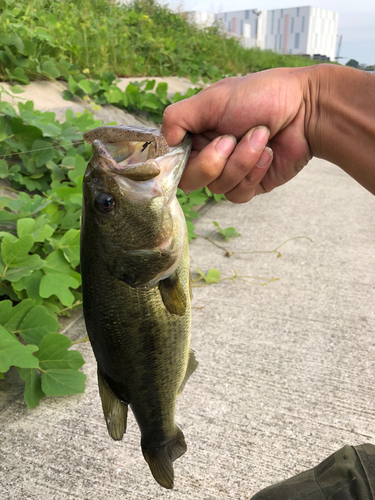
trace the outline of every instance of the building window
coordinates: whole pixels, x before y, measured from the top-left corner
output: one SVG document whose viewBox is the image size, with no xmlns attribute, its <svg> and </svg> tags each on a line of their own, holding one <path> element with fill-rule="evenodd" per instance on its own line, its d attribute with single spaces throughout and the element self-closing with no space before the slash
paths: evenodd
<svg viewBox="0 0 375 500">
<path fill-rule="evenodd" d="M 283 18 L 283 8 L 282 10 L 281 8 L 280 13 L 281 18 Z"/>
<path fill-rule="evenodd" d="M 243 20 L 241 20 L 240 23 L 240 34 L 243 35 Z"/>
<path fill-rule="evenodd" d="M 300 10 L 299 6 L 297 9 L 296 16 L 299 17 L 299 8 Z"/>
<path fill-rule="evenodd" d="M 271 26 L 271 35 L 275 34 L 274 33 L 274 11 L 272 11 L 272 15 Z"/>
<path fill-rule="evenodd" d="M 280 33 L 279 38 L 279 50 L 281 50 L 282 42 L 282 36 Z"/>
<path fill-rule="evenodd" d="M 249 19 L 249 10 L 245 10 L 245 19 Z"/>
<path fill-rule="evenodd" d="M 232 32 L 235 33 L 236 33 L 236 19 L 234 16 L 232 19 Z"/>
<path fill-rule="evenodd" d="M 228 25 L 228 32 L 231 32 L 231 23 L 229 20 Z"/>
<path fill-rule="evenodd" d="M 305 17 L 304 15 L 302 18 L 301 32 L 303 33 L 304 31 Z"/>
<path fill-rule="evenodd" d="M 277 33 L 280 34 L 280 29 L 281 19 L 278 19 L 278 28 Z"/>
<path fill-rule="evenodd" d="M 300 35 L 301 34 L 297 33 L 295 35 L 295 40 L 294 47 L 295 49 L 299 49 Z"/>
<path fill-rule="evenodd" d="M 291 22 L 291 33 L 295 32 L 294 31 L 294 17 L 292 17 Z"/>
<path fill-rule="evenodd" d="M 275 52 L 277 49 L 277 35 L 275 35 L 275 39 L 274 48 Z"/>
<path fill-rule="evenodd" d="M 226 23 L 227 19 L 227 13 L 224 13 L 224 20 Z"/>
</svg>

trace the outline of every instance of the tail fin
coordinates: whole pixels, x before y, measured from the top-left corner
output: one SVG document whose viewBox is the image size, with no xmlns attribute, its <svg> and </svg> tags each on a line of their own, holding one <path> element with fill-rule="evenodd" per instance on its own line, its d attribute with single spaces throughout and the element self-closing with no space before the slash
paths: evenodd
<svg viewBox="0 0 375 500">
<path fill-rule="evenodd" d="M 177 427 L 176 434 L 166 443 L 160 447 L 148 448 L 142 444 L 142 449 L 143 455 L 149 466 L 155 480 L 162 486 L 168 489 L 172 489 L 174 485 L 174 477 L 173 462 L 186 452 L 187 448 L 182 431 Z"/>
<path fill-rule="evenodd" d="M 100 396 L 101 398 L 103 411 L 107 426 L 108 433 L 115 440 L 121 440 L 126 430 L 127 417 L 128 405 L 122 402 L 115 394 L 109 386 L 104 376 L 98 366 L 98 384 Z"/>
</svg>

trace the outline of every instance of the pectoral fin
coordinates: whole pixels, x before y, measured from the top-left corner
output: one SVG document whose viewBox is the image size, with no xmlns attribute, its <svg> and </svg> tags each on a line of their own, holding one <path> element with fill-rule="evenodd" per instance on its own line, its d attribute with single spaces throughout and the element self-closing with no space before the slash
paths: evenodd
<svg viewBox="0 0 375 500">
<path fill-rule="evenodd" d="M 103 411 L 107 426 L 108 432 L 114 440 L 121 440 L 126 429 L 128 405 L 122 402 L 115 394 L 110 387 L 102 372 L 98 369 L 98 383 L 100 396 L 101 398 Z"/>
<path fill-rule="evenodd" d="M 165 306 L 170 314 L 174 314 L 182 317 L 185 313 L 187 305 L 187 299 L 178 276 L 177 273 L 173 273 L 172 275 L 165 279 L 159 282 L 159 289 L 161 296 L 163 302 Z"/>
<path fill-rule="evenodd" d="M 194 350 L 190 349 L 189 359 L 185 375 L 183 380 L 177 392 L 177 396 L 181 394 L 184 388 L 187 381 L 192 374 L 196 369 L 198 365 L 198 361 L 196 360 Z"/>
</svg>

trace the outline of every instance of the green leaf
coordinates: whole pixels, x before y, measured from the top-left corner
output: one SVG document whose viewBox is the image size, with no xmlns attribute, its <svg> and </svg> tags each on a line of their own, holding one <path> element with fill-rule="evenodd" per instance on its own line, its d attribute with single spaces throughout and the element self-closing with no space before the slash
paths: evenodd
<svg viewBox="0 0 375 500">
<path fill-rule="evenodd" d="M 144 90 L 147 91 L 153 90 L 154 86 L 155 86 L 156 80 L 154 79 L 152 80 L 148 80 L 147 82 Z"/>
<path fill-rule="evenodd" d="M 17 368 L 20 378 L 25 381 L 24 397 L 27 405 L 30 409 L 34 408 L 39 405 L 40 400 L 45 396 L 41 388 L 41 378 L 38 374 L 35 369 Z"/>
<path fill-rule="evenodd" d="M 35 306 L 29 311 L 23 319 L 19 327 L 18 333 L 26 342 L 38 345 L 44 336 L 49 333 L 56 333 L 60 327 L 60 325 L 56 318 L 52 317 L 43 306 Z"/>
<path fill-rule="evenodd" d="M 211 283 L 218 283 L 219 280 L 221 275 L 220 271 L 219 271 L 215 269 L 210 269 L 204 278 L 206 283 L 210 284 Z"/>
<path fill-rule="evenodd" d="M 49 59 L 42 64 L 42 70 L 45 74 L 54 78 L 58 78 L 60 76 L 60 72 L 57 68 L 56 66 L 56 62 L 53 60 Z"/>
<path fill-rule="evenodd" d="M 40 296 L 39 289 L 41 280 L 44 274 L 41 270 L 34 270 L 31 275 L 22 277 L 22 278 L 12 284 L 15 291 L 25 290 L 27 295 L 28 299 L 32 299 L 35 303 L 35 305 L 42 305 L 43 300 Z"/>
<path fill-rule="evenodd" d="M 34 345 L 24 345 L 8 331 L 0 325 L 0 371 L 4 373 L 8 371 L 11 366 L 17 366 L 23 368 L 36 368 L 40 365 L 38 359 L 31 354 L 38 350 L 38 347 Z"/>
<path fill-rule="evenodd" d="M 11 301 L 7 300 L 0 302 L 0 324 L 8 330 L 8 331 L 13 332 L 17 331 L 20 323 L 25 316 L 34 306 L 33 300 L 27 299 L 22 301 L 18 304 L 13 307 Z"/>
<path fill-rule="evenodd" d="M 164 104 L 166 104 L 167 100 L 167 96 L 168 84 L 165 82 L 159 82 L 156 89 L 156 93 L 159 98 L 163 103 Z"/>
<path fill-rule="evenodd" d="M 29 40 L 24 40 L 24 53 L 31 57 L 33 57 L 35 54 L 36 49 L 36 45 L 33 41 Z"/>
<path fill-rule="evenodd" d="M 48 334 L 44 336 L 39 346 L 39 350 L 36 354 L 40 362 L 40 367 L 42 370 L 53 369 L 78 369 L 85 363 L 79 351 L 69 351 L 68 349 L 71 345 L 71 341 L 67 336 L 57 333 L 55 334 Z"/>
<path fill-rule="evenodd" d="M 26 85 L 30 83 L 30 81 L 26 75 L 24 70 L 20 67 L 16 67 L 11 73 L 12 78 L 22 84 L 24 84 Z"/>
<path fill-rule="evenodd" d="M 113 104 L 122 103 L 123 101 L 123 92 L 117 87 L 114 86 L 109 89 L 109 91 L 104 93 L 105 98 L 106 98 L 108 103 Z"/>
<path fill-rule="evenodd" d="M 59 247 L 63 252 L 66 259 L 71 263 L 74 268 L 79 264 L 80 258 L 80 231 L 75 229 L 71 229 L 66 232 L 59 242 Z"/>
<path fill-rule="evenodd" d="M 45 394 L 51 396 L 59 396 L 82 393 L 85 387 L 86 375 L 79 371 L 68 369 L 49 369 L 42 374 L 42 389 Z"/>
<path fill-rule="evenodd" d="M 6 161 L 4 160 L 0 160 L 0 178 L 6 178 L 8 175 L 8 165 Z"/>
<path fill-rule="evenodd" d="M 74 277 L 64 274 L 57 272 L 53 273 L 44 275 L 40 283 L 39 292 L 41 297 L 47 298 L 53 295 L 56 295 L 64 306 L 72 306 L 74 300 L 74 296 L 68 288 L 78 288 L 80 284 Z"/>
<path fill-rule="evenodd" d="M 99 85 L 94 82 L 89 80 L 83 79 L 84 80 L 80 80 L 77 84 L 77 86 L 87 94 L 92 94 L 98 91 L 100 87 L 99 86 Z"/>
<path fill-rule="evenodd" d="M 13 93 L 14 94 L 20 94 L 25 92 L 20 86 L 16 85 L 9 87 L 9 91 Z"/>
<path fill-rule="evenodd" d="M 33 237 L 29 234 L 25 234 L 15 242 L 9 237 L 4 237 L 1 247 L 1 254 L 4 264 L 10 268 L 21 268 L 26 267 L 32 270 L 43 268 L 44 263 L 38 255 L 29 255 L 29 252 L 34 243 Z"/>
<path fill-rule="evenodd" d="M 45 260 L 44 272 L 48 273 L 52 273 L 54 272 L 68 274 L 76 278 L 79 277 L 79 274 L 75 272 L 65 258 L 62 250 L 58 249 L 49 254 Z"/>
<path fill-rule="evenodd" d="M 197 237 L 196 233 L 195 232 L 195 228 L 192 222 L 188 220 L 186 220 L 186 222 L 188 233 L 188 239 L 189 243 L 192 239 L 196 239 Z"/>
<path fill-rule="evenodd" d="M 66 100 L 72 100 L 74 98 L 74 94 L 70 91 L 68 90 L 64 90 L 63 93 L 63 99 Z"/>
<path fill-rule="evenodd" d="M 234 227 L 230 227 L 223 229 L 220 227 L 218 223 L 214 221 L 213 224 L 218 230 L 223 237 L 228 241 L 230 237 L 235 237 L 240 236 L 239 232 L 238 234 Z"/>
<path fill-rule="evenodd" d="M 86 170 L 87 166 L 87 162 L 83 156 L 79 155 L 77 155 L 74 159 L 74 170 L 70 170 L 68 174 L 68 177 L 74 182 L 76 181 L 77 177 L 84 174 Z"/>
<path fill-rule="evenodd" d="M 17 222 L 17 233 L 20 239 L 24 235 L 28 234 L 32 235 L 35 242 L 44 242 L 48 238 L 54 233 L 54 229 L 50 226 L 44 223 L 48 219 L 44 214 L 36 219 L 27 218 L 19 219 Z"/>
<path fill-rule="evenodd" d="M 19 52 L 23 52 L 24 50 L 24 45 L 22 39 L 18 36 L 17 36 L 14 43 L 15 46 Z"/>
<path fill-rule="evenodd" d="M 34 268 L 32 267 L 24 266 L 18 268 L 8 269 L 4 275 L 3 273 L 3 277 L 7 280 L 12 283 L 17 282 L 21 279 L 29 276 L 34 272 Z M 43 263 L 42 259 L 41 262 Z"/>
<path fill-rule="evenodd" d="M 6 102 L 0 102 L 0 112 L 1 112 L 7 115 L 15 117 L 16 116 L 16 112 L 12 105 Z"/>
</svg>

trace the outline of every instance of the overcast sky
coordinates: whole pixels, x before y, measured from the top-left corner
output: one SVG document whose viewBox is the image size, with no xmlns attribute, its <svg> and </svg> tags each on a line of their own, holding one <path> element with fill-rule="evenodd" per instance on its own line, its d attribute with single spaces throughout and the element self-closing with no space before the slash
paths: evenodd
<svg viewBox="0 0 375 500">
<path fill-rule="evenodd" d="M 311 5 L 317 7 L 328 9 L 339 13 L 338 35 L 343 35 L 343 37 L 340 55 L 346 58 L 339 61 L 344 65 L 350 58 L 355 59 L 360 63 L 375 64 L 375 0 L 314 0 L 305 2 L 299 0 L 182 0 L 170 0 L 166 2 L 173 8 L 185 11 L 194 10 L 206 11 L 215 13 L 222 12 L 257 8 L 261 10 L 267 10 Z"/>
</svg>

